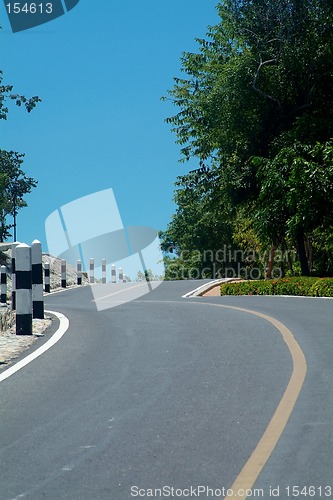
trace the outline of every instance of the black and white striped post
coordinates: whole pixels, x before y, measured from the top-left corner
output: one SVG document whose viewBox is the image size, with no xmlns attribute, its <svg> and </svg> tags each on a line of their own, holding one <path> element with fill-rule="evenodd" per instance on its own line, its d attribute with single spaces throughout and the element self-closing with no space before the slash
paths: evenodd
<svg viewBox="0 0 333 500">
<path fill-rule="evenodd" d="M 77 262 L 77 285 L 82 285 L 82 262 L 83 261 L 79 260 Z"/>
<path fill-rule="evenodd" d="M 111 283 L 116 283 L 116 267 L 113 263 L 111 266 Z"/>
<path fill-rule="evenodd" d="M 32 270 L 31 247 L 25 244 L 18 244 L 15 250 L 16 289 L 16 335 L 32 335 Z"/>
<path fill-rule="evenodd" d="M 11 262 L 12 268 L 12 310 L 16 310 L 16 282 L 15 255 L 15 251 L 16 247 L 21 243 L 19 242 L 14 242 L 12 245 L 12 252 L 11 250 L 12 258 Z"/>
<path fill-rule="evenodd" d="M 89 273 L 90 278 L 90 282 L 91 284 L 95 282 L 94 273 L 94 258 L 90 258 L 90 275 Z"/>
<path fill-rule="evenodd" d="M 42 249 L 41 242 L 37 240 L 33 240 L 31 247 L 32 273 L 32 289 L 33 311 L 33 318 L 44 319 L 44 310 L 43 287 L 43 276 L 42 253 Z"/>
<path fill-rule="evenodd" d="M 102 284 L 106 284 L 106 259 L 102 259 Z"/>
<path fill-rule="evenodd" d="M 121 268 L 119 268 L 119 276 L 118 274 L 119 278 L 118 277 L 119 281 L 119 282 L 123 282 L 123 269 Z"/>
<path fill-rule="evenodd" d="M 6 266 L 2 265 L 0 268 L 1 276 L 1 304 L 6 304 L 7 300 L 7 273 Z"/>
<path fill-rule="evenodd" d="M 62 288 L 66 288 L 67 286 L 67 277 L 66 264 L 66 260 L 62 259 L 61 262 L 61 286 Z"/>
<path fill-rule="evenodd" d="M 44 269 L 44 273 L 45 291 L 46 293 L 50 293 L 50 265 L 49 263 L 45 263 Z"/>
</svg>

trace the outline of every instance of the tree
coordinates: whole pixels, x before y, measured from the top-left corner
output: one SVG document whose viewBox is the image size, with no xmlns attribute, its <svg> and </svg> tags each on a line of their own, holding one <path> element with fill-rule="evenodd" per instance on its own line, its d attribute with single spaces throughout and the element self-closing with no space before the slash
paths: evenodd
<svg viewBox="0 0 333 500">
<path fill-rule="evenodd" d="M 24 154 L 20 154 L 16 152 L 0 150 L 0 232 L 0 241 L 2 242 L 10 236 L 9 230 L 14 227 L 14 240 L 16 240 L 16 218 L 19 209 L 27 206 L 23 196 L 31 191 L 32 188 L 37 186 L 37 181 L 25 174 L 21 168 L 23 162 Z M 7 223 L 8 216 L 13 216 L 13 223 Z"/>
<path fill-rule="evenodd" d="M 172 279 L 202 277 L 214 277 L 228 264 L 224 258 L 216 260 L 216 253 L 232 242 L 231 208 L 229 204 L 225 204 L 225 200 L 220 198 L 218 188 L 215 183 L 217 179 L 213 171 L 207 171 L 206 165 L 202 164 L 200 168 L 192 171 L 188 174 L 177 178 L 174 200 L 178 206 L 177 210 L 168 226 L 166 231 L 160 234 L 162 241 L 162 250 L 167 253 L 173 253 L 174 257 L 170 260 L 165 260 L 170 272 L 166 276 Z"/>
<path fill-rule="evenodd" d="M 253 162 L 257 164 L 258 168 L 257 174 L 261 188 L 255 214 L 256 225 L 260 234 L 268 236 L 275 246 L 281 244 L 287 237 L 295 241 L 299 253 L 302 275 L 309 275 L 312 262 L 311 239 L 313 232 L 320 229 L 322 231 L 333 230 L 333 140 L 323 144 L 317 143 L 314 147 L 295 142 L 291 147 L 284 146 L 273 159 L 261 158 L 254 158 Z M 306 238 L 309 246 L 306 250 Z"/>
<path fill-rule="evenodd" d="M 227 158 L 237 153 L 241 159 L 246 158 L 252 153 L 259 155 L 268 153 L 272 139 L 293 126 L 300 115 L 308 114 L 307 124 L 314 121 L 317 127 L 320 118 L 323 124 L 316 133 L 325 135 L 324 139 L 329 139 L 332 134 L 332 107 L 326 105 L 332 103 L 333 34 L 331 28 L 333 20 L 333 8 L 329 2 L 316 0 L 242 0 L 227 0 L 217 5 L 221 23 L 208 29 L 208 40 L 198 39 L 199 53 L 184 53 L 182 57 L 182 70 L 188 78 L 175 78 L 175 86 L 168 94 L 180 112 L 166 120 L 172 125 L 182 147 L 181 152 L 185 159 L 196 157 L 203 160 L 210 159 L 223 166 Z"/>
<path fill-rule="evenodd" d="M 280 195 L 285 182 L 290 183 L 293 176 L 288 166 L 285 178 L 279 172 L 281 157 L 278 152 L 303 148 L 298 175 L 301 180 L 306 162 L 304 154 L 307 147 L 310 151 L 318 142 L 323 148 L 333 135 L 333 4 L 324 0 L 225 0 L 217 5 L 220 23 L 208 28 L 207 39 L 198 39 L 199 53 L 183 53 L 182 61 L 183 78 L 175 78 L 175 83 L 165 99 L 171 99 L 179 111 L 167 120 L 176 134 L 183 160 L 194 158 L 208 166 L 209 170 L 192 189 L 200 199 L 201 183 L 212 182 L 208 174 L 213 173 L 214 181 L 211 187 L 212 196 L 220 199 L 219 206 L 229 207 L 229 219 L 236 221 L 240 211 L 250 213 L 264 245 L 283 245 L 296 241 L 303 272 L 308 273 L 305 263 L 309 256 L 305 255 L 308 237 L 307 231 L 313 231 L 321 216 L 329 220 L 331 207 L 325 203 L 322 210 L 315 204 L 316 218 L 310 210 L 303 211 L 304 223 L 295 224 L 297 210 L 293 212 L 290 199 Z M 309 190 L 291 188 L 304 203 Z M 206 215 L 207 222 L 214 218 L 214 209 Z M 271 193 L 265 188 L 269 185 L 274 187 Z M 190 213 L 186 207 L 183 217 Z"/>
<path fill-rule="evenodd" d="M 149 282 L 152 281 L 159 281 L 163 279 L 163 277 L 162 276 L 154 275 L 153 271 L 150 269 L 143 271 L 138 271 L 136 279 L 136 281 L 142 282 L 143 281 Z"/>
</svg>

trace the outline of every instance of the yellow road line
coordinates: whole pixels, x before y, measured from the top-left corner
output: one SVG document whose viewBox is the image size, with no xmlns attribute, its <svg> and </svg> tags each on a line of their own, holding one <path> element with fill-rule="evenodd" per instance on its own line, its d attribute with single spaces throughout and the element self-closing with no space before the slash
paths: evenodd
<svg viewBox="0 0 333 500">
<path fill-rule="evenodd" d="M 284 430 L 297 400 L 303 385 L 306 374 L 307 368 L 306 360 L 304 354 L 291 331 L 282 323 L 274 318 L 256 311 L 234 306 L 230 306 L 211 303 L 208 305 L 232 309 L 248 313 L 264 319 L 274 325 L 281 334 L 291 354 L 293 365 L 293 370 L 289 382 L 273 416 L 259 442 L 237 477 L 230 489 L 235 494 L 228 496 L 223 500 L 237 498 L 237 500 L 246 500 L 246 491 L 251 489 L 269 458 Z M 237 494 L 243 492 L 243 495 Z"/>
<path fill-rule="evenodd" d="M 303 385 L 306 374 L 307 368 L 306 360 L 304 354 L 291 331 L 282 323 L 276 319 L 270 316 L 257 311 L 239 307 L 207 302 L 189 301 L 188 304 L 220 307 L 239 311 L 251 314 L 266 320 L 272 324 L 280 333 L 288 348 L 292 358 L 293 366 L 293 370 L 287 386 L 271 420 L 253 452 L 238 475 L 232 486 L 228 489 L 233 491 L 234 495 L 225 497 L 224 500 L 236 499 L 239 500 L 246 500 L 247 496 L 245 492 L 252 488 L 259 475 L 266 464 L 283 432 L 295 405 Z M 178 303 L 173 301 L 164 301 L 160 303 Z M 240 490 L 244 491 L 243 495 L 239 494 Z M 147 302 L 157 302 L 155 301 L 144 301 Z"/>
</svg>

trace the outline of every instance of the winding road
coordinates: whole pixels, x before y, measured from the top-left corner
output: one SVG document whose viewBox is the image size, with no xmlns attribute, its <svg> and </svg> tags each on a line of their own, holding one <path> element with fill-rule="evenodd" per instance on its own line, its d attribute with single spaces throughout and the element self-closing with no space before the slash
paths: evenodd
<svg viewBox="0 0 333 500">
<path fill-rule="evenodd" d="M 328 299 L 273 297 L 213 297 L 181 298 L 188 292 L 203 283 L 194 281 L 166 282 L 138 299 L 98 312 L 90 286 L 63 291 L 46 297 L 46 309 L 64 314 L 69 320 L 69 328 L 60 340 L 40 356 L 0 383 L 0 500 L 129 500 L 133 498 L 302 498 L 333 498 L 333 301 Z M 53 332 L 60 321 L 54 320 Z"/>
</svg>

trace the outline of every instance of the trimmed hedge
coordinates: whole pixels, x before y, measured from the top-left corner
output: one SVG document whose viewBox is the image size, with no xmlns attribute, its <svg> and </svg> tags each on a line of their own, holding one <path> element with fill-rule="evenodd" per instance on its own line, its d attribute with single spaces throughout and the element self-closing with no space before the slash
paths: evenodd
<svg viewBox="0 0 333 500">
<path fill-rule="evenodd" d="M 221 295 L 286 295 L 303 296 L 326 297 L 333 297 L 333 278 L 298 277 L 293 277 L 289 278 L 284 278 L 269 280 L 248 281 L 222 284 L 220 288 L 221 292 Z"/>
</svg>

